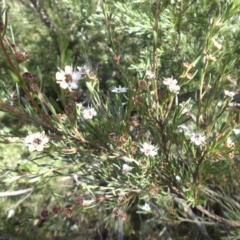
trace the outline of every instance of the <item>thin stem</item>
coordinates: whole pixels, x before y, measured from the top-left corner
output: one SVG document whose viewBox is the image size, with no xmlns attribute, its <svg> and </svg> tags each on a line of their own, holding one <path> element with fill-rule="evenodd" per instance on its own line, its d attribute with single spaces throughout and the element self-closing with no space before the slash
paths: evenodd
<svg viewBox="0 0 240 240">
<path fill-rule="evenodd" d="M 155 15 L 155 22 L 153 28 L 153 48 L 152 65 L 152 72 L 156 73 L 156 52 L 158 41 L 158 25 L 159 21 L 160 13 L 161 0 L 158 0 L 157 3 Z M 155 76 L 154 81 L 154 90 L 155 94 L 156 102 L 158 102 L 158 90 L 157 79 Z"/>
</svg>

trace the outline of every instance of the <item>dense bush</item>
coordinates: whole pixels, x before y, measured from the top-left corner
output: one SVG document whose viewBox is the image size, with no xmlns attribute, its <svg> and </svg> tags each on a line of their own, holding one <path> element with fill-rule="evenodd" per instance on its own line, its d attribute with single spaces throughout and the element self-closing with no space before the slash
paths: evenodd
<svg viewBox="0 0 240 240">
<path fill-rule="evenodd" d="M 1 36 L 0 43 L 2 57 L 1 62 L 0 109 L 3 113 L 0 130 L 2 155 L 0 182 L 1 212 L 0 233 L 16 239 L 45 239 L 238 239 L 240 222 L 239 189 L 239 112 L 240 96 L 238 92 L 239 58 L 238 40 L 239 36 L 238 21 L 240 4 L 236 1 L 183 1 L 179 0 L 133 1 L 116 0 L 90 1 L 65 0 L 53 1 L 19 0 L 7 5 L 3 0 L 0 27 Z"/>
</svg>

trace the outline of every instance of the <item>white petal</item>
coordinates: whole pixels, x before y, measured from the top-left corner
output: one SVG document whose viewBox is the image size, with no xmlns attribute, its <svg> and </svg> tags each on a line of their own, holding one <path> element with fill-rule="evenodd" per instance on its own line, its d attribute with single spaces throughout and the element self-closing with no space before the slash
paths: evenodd
<svg viewBox="0 0 240 240">
<path fill-rule="evenodd" d="M 43 151 L 43 145 L 38 145 L 36 148 L 37 151 Z"/>
<path fill-rule="evenodd" d="M 67 74 L 72 75 L 73 69 L 72 71 L 72 66 L 67 65 L 66 67 L 65 65 L 65 74 Z"/>
<path fill-rule="evenodd" d="M 57 72 L 56 75 L 56 80 L 59 80 L 64 81 L 65 77 L 63 72 Z"/>
<path fill-rule="evenodd" d="M 72 89 L 77 89 L 78 87 L 78 85 L 74 82 L 72 82 L 70 86 L 71 86 Z"/>
<path fill-rule="evenodd" d="M 60 87 L 64 89 L 67 89 L 68 88 L 68 84 L 64 81 L 60 83 Z"/>
<path fill-rule="evenodd" d="M 80 73 L 81 72 L 73 72 L 72 76 L 72 80 L 75 81 L 77 81 L 81 79 L 82 77 Z"/>
<path fill-rule="evenodd" d="M 36 148 L 32 145 L 29 145 L 29 151 L 34 151 L 35 149 Z"/>
</svg>

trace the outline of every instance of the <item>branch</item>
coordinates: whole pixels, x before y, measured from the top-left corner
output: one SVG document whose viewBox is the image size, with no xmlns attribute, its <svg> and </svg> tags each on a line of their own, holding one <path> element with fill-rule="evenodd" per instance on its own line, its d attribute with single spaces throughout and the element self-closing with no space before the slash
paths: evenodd
<svg viewBox="0 0 240 240">
<path fill-rule="evenodd" d="M 30 188 L 21 190 L 13 191 L 0 192 L 0 197 L 7 197 L 20 195 L 28 192 L 32 192 L 33 190 L 33 188 Z"/>
<path fill-rule="evenodd" d="M 185 212 L 187 212 L 188 218 L 193 220 L 198 230 L 201 234 L 203 238 L 200 239 L 207 240 L 212 240 L 212 239 L 208 234 L 206 230 L 204 225 L 200 222 L 199 221 L 198 219 L 192 211 L 190 207 L 183 201 L 183 199 L 178 198 L 174 198 L 174 199 L 177 203 L 182 205 L 184 209 Z"/>
</svg>

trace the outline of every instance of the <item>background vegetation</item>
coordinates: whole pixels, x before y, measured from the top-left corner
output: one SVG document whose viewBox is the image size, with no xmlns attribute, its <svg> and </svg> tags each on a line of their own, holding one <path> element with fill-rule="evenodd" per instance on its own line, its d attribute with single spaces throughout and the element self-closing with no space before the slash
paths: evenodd
<svg viewBox="0 0 240 240">
<path fill-rule="evenodd" d="M 239 91 L 239 4 L 237 0 L 192 1 L 176 0 L 153 1 L 149 0 L 108 0 L 96 1 L 60 0 L 56 1 L 16 0 L 9 2 L 3 0 L 1 6 L 2 22 L 6 28 L 1 34 L 1 41 L 17 71 L 13 72 L 2 46 L 0 62 L 1 82 L 0 170 L 0 235 L 18 239 L 230 239 L 239 239 L 240 232 L 239 177 L 239 106 L 232 103 L 232 98 L 224 97 L 223 90 Z M 96 79 L 86 78 L 80 83 L 78 99 L 73 100 L 59 88 L 55 80 L 56 72 L 67 65 L 80 66 L 88 64 Z M 44 131 L 52 140 L 48 148 L 41 152 L 31 152 L 21 143 L 27 134 Z M 87 123 L 76 117 L 79 112 L 75 109 L 73 118 L 65 109 L 72 102 L 83 102 L 83 107 L 94 106 L 98 111 L 97 117 Z M 178 129 L 181 124 L 205 135 L 207 140 L 203 146 L 195 146 L 187 136 Z M 35 94 L 17 73 L 28 72 L 38 74 L 40 93 Z M 159 149 L 157 157 L 146 157 L 138 151 L 142 142 L 150 142 Z M 179 82 L 181 89 L 177 99 L 163 83 L 163 79 L 171 76 Z M 28 53 L 30 59 L 19 63 L 14 57 L 15 52 Z M 128 94 L 111 93 L 112 88 L 119 85 L 128 87 Z M 112 212 L 115 207 L 128 215 L 124 222 L 122 216 L 115 216 Z M 192 108 L 186 115 L 181 113 L 188 98 Z M 59 113 L 67 115 L 68 119 L 63 125 L 56 118 Z M 34 99 L 39 109 L 25 98 L 26 90 Z M 123 163 L 132 166 L 132 171 L 126 174 L 122 172 Z M 56 215 L 52 209 L 58 205 L 62 208 Z M 18 101 L 13 101 L 11 93 L 17 94 Z M 233 99 L 239 104 L 239 95 L 235 94 Z M 115 134 L 117 139 L 108 139 L 111 133 Z M 47 125 L 43 116 L 48 116 L 50 120 Z M 77 198 L 83 199 L 83 204 L 78 204 Z M 155 77 L 148 77 L 148 72 L 154 73 Z"/>
</svg>

